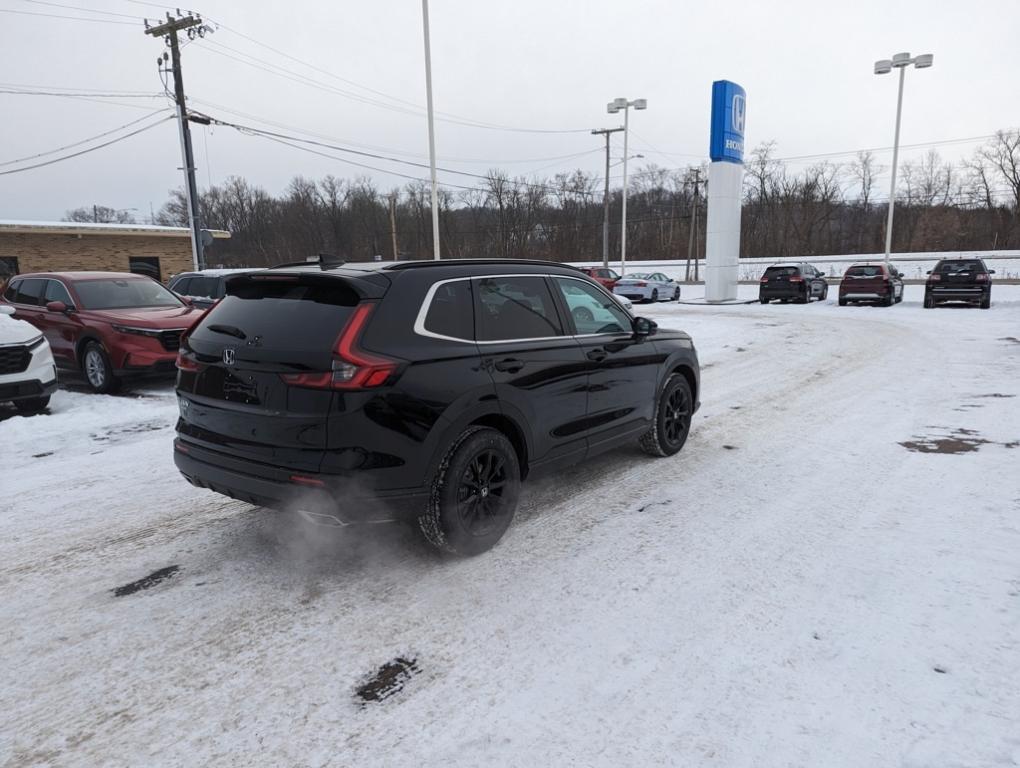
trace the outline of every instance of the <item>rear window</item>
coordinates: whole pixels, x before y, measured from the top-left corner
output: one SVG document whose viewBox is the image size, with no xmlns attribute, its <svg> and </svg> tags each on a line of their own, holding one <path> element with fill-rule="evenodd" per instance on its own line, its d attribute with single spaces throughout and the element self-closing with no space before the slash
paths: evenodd
<svg viewBox="0 0 1020 768">
<path fill-rule="evenodd" d="M 791 266 L 786 267 L 770 267 L 766 269 L 765 274 L 770 277 L 791 276 L 797 275 L 799 271 L 797 267 Z"/>
<path fill-rule="evenodd" d="M 941 274 L 951 274 L 963 272 L 986 272 L 983 262 L 976 260 L 955 260 L 942 262 L 936 267 L 936 271 Z"/>
<path fill-rule="evenodd" d="M 850 277 L 880 277 L 884 276 L 883 270 L 881 266 L 853 266 L 848 269 L 846 275 Z"/>
<path fill-rule="evenodd" d="M 192 334 L 192 340 L 222 345 L 234 341 L 243 341 L 246 345 L 271 350 L 312 350 L 319 351 L 331 349 L 359 299 L 355 291 L 338 279 L 309 283 L 285 281 L 242 280 L 230 282 L 230 293 L 209 312 Z"/>
<path fill-rule="evenodd" d="M 442 284 L 436 289 L 424 321 L 424 329 L 429 332 L 458 339 L 474 340 L 474 320 L 472 302 L 471 281 L 466 279 Z"/>
<path fill-rule="evenodd" d="M 157 307 L 179 307 L 183 304 L 175 295 L 161 284 L 152 279 L 124 279 L 84 280 L 75 283 L 75 288 L 81 300 L 82 308 L 93 310 Z"/>
</svg>

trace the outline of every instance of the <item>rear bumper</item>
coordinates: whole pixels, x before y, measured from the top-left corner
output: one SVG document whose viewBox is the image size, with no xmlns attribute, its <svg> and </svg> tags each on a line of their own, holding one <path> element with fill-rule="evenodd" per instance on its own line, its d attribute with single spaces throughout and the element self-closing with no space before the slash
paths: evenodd
<svg viewBox="0 0 1020 768">
<path fill-rule="evenodd" d="M 935 301 L 949 300 L 958 301 L 979 301 L 990 294 L 990 287 L 985 288 L 979 287 L 935 287 L 933 288 L 927 288 L 926 291 Z"/>
<path fill-rule="evenodd" d="M 874 301 L 886 298 L 888 295 L 888 291 L 880 293 L 876 292 L 848 292 L 840 294 L 840 298 L 849 301 Z"/>
<path fill-rule="evenodd" d="M 178 469 L 191 484 L 255 505 L 277 509 L 290 509 L 330 518 L 341 524 L 382 522 L 411 519 L 423 511 L 428 498 L 427 492 L 379 492 L 367 494 L 359 490 L 355 481 L 348 477 L 294 470 L 293 474 L 304 479 L 303 483 L 292 482 L 290 470 L 242 460 L 182 442 L 178 437 L 174 442 L 174 461 Z"/>
<path fill-rule="evenodd" d="M 759 292 L 759 299 L 789 299 L 802 298 L 805 294 L 807 290 L 803 287 L 790 288 L 784 287 L 779 288 L 773 287 L 767 287 L 761 286 Z"/>
</svg>

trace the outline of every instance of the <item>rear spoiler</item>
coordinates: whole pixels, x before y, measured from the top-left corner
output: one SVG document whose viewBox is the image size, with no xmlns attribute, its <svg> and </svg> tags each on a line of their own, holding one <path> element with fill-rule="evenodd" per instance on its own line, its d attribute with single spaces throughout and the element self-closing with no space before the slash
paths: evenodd
<svg viewBox="0 0 1020 768">
<path fill-rule="evenodd" d="M 339 282 L 356 293 L 360 300 L 378 300 L 384 296 L 390 285 L 390 278 L 378 273 L 322 271 L 289 268 L 285 264 L 261 271 L 235 275 L 225 282 L 225 295 L 234 295 L 243 286 L 268 282 L 285 282 L 327 285 L 331 284 L 335 286 Z M 308 267 L 307 262 L 301 262 L 299 267 Z"/>
</svg>

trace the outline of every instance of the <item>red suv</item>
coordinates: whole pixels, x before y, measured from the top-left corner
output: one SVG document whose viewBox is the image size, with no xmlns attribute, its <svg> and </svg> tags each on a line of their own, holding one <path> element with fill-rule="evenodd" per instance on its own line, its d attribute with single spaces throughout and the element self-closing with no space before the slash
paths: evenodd
<svg viewBox="0 0 1020 768">
<path fill-rule="evenodd" d="M 601 267 L 590 267 L 588 268 L 581 268 L 582 272 L 592 278 L 611 291 L 621 276 L 612 269 Z"/>
<path fill-rule="evenodd" d="M 175 363 L 181 335 L 204 312 L 189 305 L 152 278 L 130 273 L 96 272 L 64 272 L 20 275 L 12 279 L 3 295 L 3 301 L 15 307 L 15 316 L 36 326 L 48 339 L 58 368 L 80 370 L 93 390 L 104 393 L 116 390 L 122 378 L 163 374 L 169 377 L 176 373 Z"/>
</svg>

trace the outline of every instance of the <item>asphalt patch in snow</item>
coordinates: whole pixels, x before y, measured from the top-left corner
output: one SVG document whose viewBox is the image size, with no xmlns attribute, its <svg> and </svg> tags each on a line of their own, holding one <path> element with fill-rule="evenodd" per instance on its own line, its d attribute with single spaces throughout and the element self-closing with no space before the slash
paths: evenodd
<svg viewBox="0 0 1020 768">
<path fill-rule="evenodd" d="M 32 458 L 39 458 L 46 457 L 52 455 L 53 455 L 54 451 L 46 451 L 48 452 L 44 452 L 32 455 Z"/>
<path fill-rule="evenodd" d="M 396 657 L 380 666 L 370 679 L 357 688 L 355 695 L 363 706 L 375 702 L 381 702 L 399 693 L 421 671 L 415 658 Z"/>
<path fill-rule="evenodd" d="M 722 447 L 727 450 L 736 450 L 737 447 L 733 445 L 725 444 Z"/>
<path fill-rule="evenodd" d="M 115 440 L 122 435 L 129 435 L 157 431 L 168 428 L 171 424 L 161 421 L 147 421 L 119 429 L 115 429 L 100 433 L 92 433 L 90 436 L 97 442 L 110 442 Z"/>
<path fill-rule="evenodd" d="M 976 398 L 1012 398 L 1017 396 L 1015 394 L 993 393 L 986 394 L 982 394 L 973 396 Z"/>
<path fill-rule="evenodd" d="M 991 442 L 978 436 L 976 431 L 965 429 L 959 429 L 954 433 L 944 437 L 921 437 L 915 440 L 898 443 L 908 450 L 921 453 L 959 454 L 978 451 L 981 445 Z"/>
<path fill-rule="evenodd" d="M 157 570 L 142 578 L 133 582 L 123 585 L 112 590 L 115 597 L 121 597 L 130 595 L 142 590 L 148 589 L 174 576 L 180 569 L 180 565 L 172 565 Z"/>
<path fill-rule="evenodd" d="M 1005 341 L 1020 344 L 1020 339 L 1012 336 L 1002 337 L 998 340 Z"/>
</svg>

